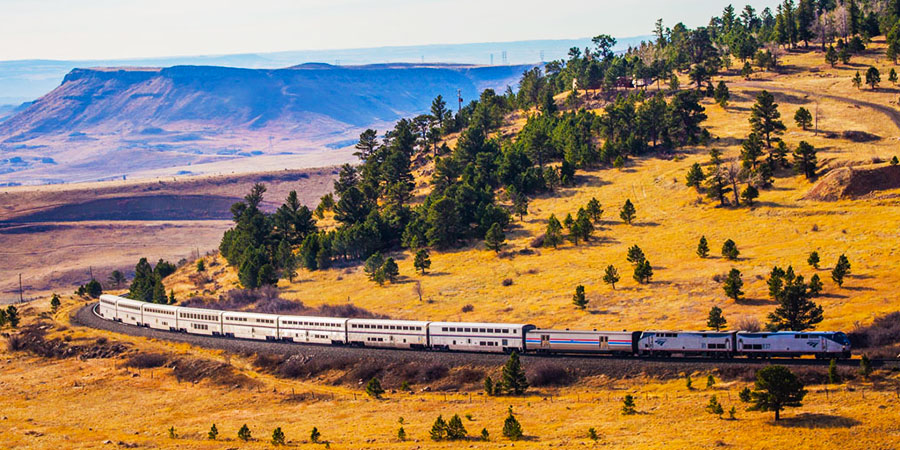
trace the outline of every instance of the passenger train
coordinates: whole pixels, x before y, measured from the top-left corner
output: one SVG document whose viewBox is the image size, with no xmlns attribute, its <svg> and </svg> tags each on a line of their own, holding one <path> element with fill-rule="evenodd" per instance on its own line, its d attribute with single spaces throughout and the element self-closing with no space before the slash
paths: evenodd
<svg viewBox="0 0 900 450">
<path fill-rule="evenodd" d="M 786 357 L 813 355 L 819 358 L 850 358 L 850 342 L 844 332 L 758 332 L 736 331 L 615 331 L 540 329 L 528 324 L 453 322 L 315 317 L 224 311 L 153 304 L 111 295 L 102 295 L 96 311 L 103 319 L 149 328 L 220 337 L 316 344 L 432 350 L 507 353 L 514 351 L 521 353 L 568 353 L 676 357 L 696 356 L 718 358 L 744 357 L 751 358 Z"/>
</svg>

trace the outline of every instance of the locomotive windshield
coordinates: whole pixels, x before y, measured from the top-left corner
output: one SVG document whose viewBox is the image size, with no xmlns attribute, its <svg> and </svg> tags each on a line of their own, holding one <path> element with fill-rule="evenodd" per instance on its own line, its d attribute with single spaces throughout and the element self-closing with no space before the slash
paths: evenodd
<svg viewBox="0 0 900 450">
<path fill-rule="evenodd" d="M 843 345 L 850 345 L 850 342 L 846 334 L 842 332 L 837 332 L 832 335 L 832 340 L 839 343 Z"/>
</svg>

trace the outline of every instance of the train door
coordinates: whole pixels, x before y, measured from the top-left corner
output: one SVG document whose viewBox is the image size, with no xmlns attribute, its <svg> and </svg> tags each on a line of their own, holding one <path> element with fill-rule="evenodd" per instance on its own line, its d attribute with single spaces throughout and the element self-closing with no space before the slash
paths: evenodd
<svg viewBox="0 0 900 450">
<path fill-rule="evenodd" d="M 542 334 L 541 337 L 541 349 L 545 349 L 550 347 L 550 336 L 547 334 Z M 506 343 L 504 339 L 504 341 L 504 346 Z"/>
<path fill-rule="evenodd" d="M 820 351 L 823 353 L 827 353 L 828 347 L 827 349 L 827 344 L 828 340 L 823 336 L 820 336 Z"/>
<path fill-rule="evenodd" d="M 601 336 L 599 337 L 599 341 L 600 349 L 603 350 L 609 350 L 609 343 L 608 336 Z"/>
</svg>

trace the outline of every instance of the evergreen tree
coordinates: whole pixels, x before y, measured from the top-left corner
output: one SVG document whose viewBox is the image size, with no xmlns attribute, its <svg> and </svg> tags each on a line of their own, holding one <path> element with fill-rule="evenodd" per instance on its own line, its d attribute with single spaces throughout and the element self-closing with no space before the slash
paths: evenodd
<svg viewBox="0 0 900 450">
<path fill-rule="evenodd" d="M 508 410 L 508 415 L 504 421 L 503 429 L 502 432 L 503 436 L 508 438 L 513 441 L 517 441 L 523 437 L 523 431 L 521 425 L 515 417 L 513 413 L 511 405 Z"/>
<path fill-rule="evenodd" d="M 601 220 L 603 211 L 599 202 L 597 199 L 592 197 L 588 203 L 586 207 L 586 211 L 589 216 L 595 224 L 599 224 Z"/>
<path fill-rule="evenodd" d="M 97 280 L 92 278 L 85 286 L 86 294 L 92 298 L 98 298 L 102 295 L 103 291 L 101 284 Z"/>
<path fill-rule="evenodd" d="M 54 293 L 53 292 L 52 297 L 50 302 L 51 310 L 54 314 L 59 308 L 61 304 L 60 298 L 58 294 Z"/>
<path fill-rule="evenodd" d="M 729 239 L 724 242 L 721 253 L 723 257 L 729 260 L 737 260 L 740 253 L 734 241 Z"/>
<path fill-rule="evenodd" d="M 685 376 L 685 383 L 686 387 L 688 390 L 692 390 L 692 378 L 690 374 L 691 373 L 686 373 Z"/>
<path fill-rule="evenodd" d="M 710 414 L 714 414 L 721 417 L 724 412 L 724 408 L 722 406 L 718 401 L 715 395 L 710 397 L 709 402 L 706 407 L 706 411 L 710 413 Z"/>
<path fill-rule="evenodd" d="M 788 368 L 778 365 L 771 365 L 758 371 L 754 390 L 750 393 L 752 405 L 751 410 L 775 412 L 775 421 L 780 420 L 780 412 L 786 407 L 796 407 L 800 405 L 807 392 L 803 384 Z"/>
<path fill-rule="evenodd" d="M 490 376 L 487 376 L 484 381 L 484 390 L 486 395 L 491 396 L 495 394 L 495 390 L 493 381 Z"/>
<path fill-rule="evenodd" d="M 829 365 L 827 375 L 827 379 L 829 384 L 838 384 L 841 382 L 841 378 L 837 371 L 836 360 L 831 358 Z"/>
<path fill-rule="evenodd" d="M 578 309 L 584 310 L 588 302 L 585 295 L 585 290 L 583 285 L 578 285 L 573 296 L 573 303 Z"/>
<path fill-rule="evenodd" d="M 590 427 L 588 430 L 588 438 L 596 442 L 601 438 L 594 427 Z"/>
<path fill-rule="evenodd" d="M 490 440 L 490 436 L 488 430 L 485 428 L 483 428 L 481 432 L 481 434 L 480 439 L 485 442 L 489 441 Z"/>
<path fill-rule="evenodd" d="M 403 442 L 406 441 L 407 437 L 404 427 L 401 426 L 398 430 L 397 436 L 399 441 Z"/>
<path fill-rule="evenodd" d="M 794 168 L 796 172 L 804 175 L 808 179 L 816 178 L 817 160 L 816 151 L 815 147 L 805 141 L 801 141 L 798 145 L 794 152 Z"/>
<path fill-rule="evenodd" d="M 13 328 L 17 328 L 20 321 L 20 317 L 17 308 L 13 305 L 9 305 L 5 312 L 5 322 L 9 324 Z"/>
<path fill-rule="evenodd" d="M 867 380 L 872 372 L 871 364 L 869 358 L 866 354 L 862 354 L 860 361 L 860 367 L 859 372 L 862 377 Z"/>
<path fill-rule="evenodd" d="M 430 438 L 435 441 L 441 441 L 447 437 L 447 430 L 448 426 L 440 414 L 433 424 L 432 428 L 430 432 Z"/>
<path fill-rule="evenodd" d="M 320 441 L 321 435 L 321 434 L 317 428 L 318 427 L 313 427 L 311 431 L 310 437 L 310 441 L 313 443 L 317 443 Z"/>
<path fill-rule="evenodd" d="M 521 365 L 519 356 L 517 352 L 513 351 L 508 360 L 502 369 L 501 379 L 500 384 L 506 392 L 516 395 L 520 395 L 524 393 L 529 386 L 523 367 Z"/>
<path fill-rule="evenodd" d="M 896 84 L 898 80 L 898 76 L 896 70 L 892 67 L 889 72 L 888 79 L 888 81 L 892 83 L 892 84 Z"/>
<path fill-rule="evenodd" d="M 741 402 L 747 403 L 751 402 L 752 399 L 751 392 L 750 388 L 746 387 L 739 392 L 739 398 Z"/>
<path fill-rule="evenodd" d="M 580 208 L 575 219 L 575 224 L 573 232 L 576 235 L 586 242 L 590 239 L 594 231 L 594 227 L 589 215 L 585 209 Z"/>
<path fill-rule="evenodd" d="M 717 306 L 713 306 L 710 311 L 708 317 L 707 323 L 707 327 L 712 328 L 718 331 L 728 323 L 723 315 L 721 309 Z"/>
<path fill-rule="evenodd" d="M 414 262 L 414 268 L 419 271 L 424 276 L 426 269 L 430 268 L 431 264 L 430 255 L 426 249 L 420 249 L 416 251 Z"/>
<path fill-rule="evenodd" d="M 385 261 L 383 265 L 379 270 L 384 280 L 388 281 L 393 284 L 395 284 L 399 276 L 399 268 L 395 261 L 392 257 L 388 257 Z"/>
<path fill-rule="evenodd" d="M 900 164 L 900 160 L 895 154 L 890 161 L 890 165 L 893 166 L 898 166 L 896 165 Z"/>
<path fill-rule="evenodd" d="M 696 254 L 702 258 L 706 258 L 709 253 L 709 248 L 707 240 L 705 236 L 701 236 L 696 250 Z"/>
<path fill-rule="evenodd" d="M 809 110 L 801 106 L 797 111 L 794 116 L 795 123 L 804 130 L 808 130 L 812 125 L 813 119 L 812 115 Z"/>
<path fill-rule="evenodd" d="M 852 82 L 854 86 L 858 89 L 860 89 L 862 85 L 862 78 L 859 71 L 857 71 L 852 79 Z"/>
<path fill-rule="evenodd" d="M 783 284 L 776 296 L 777 307 L 768 317 L 770 322 L 769 327 L 775 330 L 803 331 L 811 328 L 823 320 L 823 312 L 822 308 L 810 300 L 810 292 L 802 276 L 794 276 L 789 272 L 782 277 Z"/>
<path fill-rule="evenodd" d="M 168 430 L 168 434 L 170 439 L 176 439 L 177 437 L 176 430 L 174 426 L 171 426 Z"/>
<path fill-rule="evenodd" d="M 763 143 L 759 135 L 751 132 L 747 139 L 742 142 L 741 156 L 742 166 L 746 171 L 755 170 L 758 165 L 758 160 L 763 154 Z"/>
<path fill-rule="evenodd" d="M 608 284 L 612 286 L 613 290 L 615 290 L 615 285 L 620 279 L 617 269 L 612 265 L 608 265 L 606 269 L 603 277 L 603 281 Z"/>
<path fill-rule="evenodd" d="M 728 297 L 732 298 L 736 301 L 740 300 L 743 294 L 741 290 L 743 283 L 741 276 L 741 272 L 737 268 L 732 268 L 730 271 L 723 284 L 723 289 Z"/>
<path fill-rule="evenodd" d="M 467 432 L 458 414 L 454 414 L 454 415 L 450 420 L 447 425 L 447 431 L 446 435 L 448 440 L 461 440 L 466 438 Z"/>
<path fill-rule="evenodd" d="M 816 269 L 819 269 L 820 257 L 817 251 L 814 251 L 809 254 L 807 261 L 809 265 Z"/>
<path fill-rule="evenodd" d="M 717 104 L 718 104 L 723 108 L 725 108 L 730 98 L 730 93 L 728 88 L 724 81 L 719 81 L 715 89 L 714 94 L 714 98 Z"/>
<path fill-rule="evenodd" d="M 278 427 L 274 429 L 271 442 L 273 446 L 278 446 L 285 445 L 285 436 L 281 428 Z"/>
<path fill-rule="evenodd" d="M 849 64 L 851 59 L 851 54 L 847 46 L 842 46 L 844 47 L 839 47 L 838 56 L 841 63 L 845 64 Z M 859 75 L 857 71 L 857 78 Z M 859 79 L 861 85 L 861 78 L 860 80 Z"/>
<path fill-rule="evenodd" d="M 645 259 L 640 264 L 636 265 L 634 271 L 633 278 L 640 283 L 643 284 L 649 283 L 653 275 L 652 267 L 649 261 Z"/>
<path fill-rule="evenodd" d="M 715 384 L 715 379 L 712 374 L 708 374 L 707 379 L 706 389 L 711 389 Z"/>
<path fill-rule="evenodd" d="M 499 252 L 505 244 L 505 235 L 499 223 L 493 223 L 485 236 L 485 246 L 489 249 L 499 253 Z"/>
<path fill-rule="evenodd" d="M 815 297 L 819 296 L 824 286 L 818 274 L 814 274 L 810 279 L 808 287 L 808 292 L 811 297 Z"/>
<path fill-rule="evenodd" d="M 243 441 L 248 441 L 252 438 L 251 434 L 251 430 L 249 428 L 246 424 L 243 424 L 241 428 L 239 429 L 238 434 L 238 438 Z"/>
<path fill-rule="evenodd" d="M 686 185 L 689 187 L 693 187 L 699 192 L 706 177 L 699 163 L 694 163 L 688 171 L 686 178 Z"/>
<path fill-rule="evenodd" d="M 744 190 L 741 194 L 741 198 L 748 206 L 753 207 L 753 201 L 759 196 L 759 192 L 757 188 L 750 184 Z"/>
<path fill-rule="evenodd" d="M 380 252 L 375 252 L 366 260 L 364 266 L 363 270 L 368 276 L 370 280 L 374 281 L 379 276 L 378 273 L 381 268 L 384 264 L 384 259 Z"/>
<path fill-rule="evenodd" d="M 384 391 L 378 378 L 373 377 L 367 384 L 365 390 L 368 395 L 376 399 L 380 399 Z"/>
<path fill-rule="evenodd" d="M 114 285 L 117 289 L 121 287 L 127 280 L 125 276 L 121 271 L 117 270 L 113 270 L 110 275 L 108 279 L 109 284 Z"/>
<path fill-rule="evenodd" d="M 749 80 L 753 72 L 753 70 L 752 66 L 749 61 L 746 61 L 743 66 L 741 70 L 741 76 L 747 80 Z"/>
<path fill-rule="evenodd" d="M 842 287 L 845 276 L 850 273 L 851 267 L 849 261 L 845 255 L 841 254 L 839 258 L 837 263 L 833 269 L 831 273 L 832 278 L 835 283 L 840 287 Z"/>
<path fill-rule="evenodd" d="M 207 436 L 209 440 L 216 440 L 218 435 L 218 431 L 216 425 L 214 424 L 213 423 Z"/>
<path fill-rule="evenodd" d="M 778 110 L 778 105 L 774 100 L 774 96 L 764 89 L 756 98 L 756 102 L 751 108 L 750 122 L 752 131 L 765 139 L 767 148 L 771 148 L 773 141 L 780 140 L 776 137 L 782 135 L 786 128 L 780 118 L 781 114 Z"/>
<path fill-rule="evenodd" d="M 562 225 L 555 216 L 556 215 L 551 214 L 550 219 L 549 217 L 544 239 L 544 246 L 552 246 L 556 248 L 563 242 Z"/>
<path fill-rule="evenodd" d="M 636 216 L 636 210 L 630 199 L 626 199 L 626 201 L 623 205 L 620 211 L 620 217 L 626 224 L 631 225 L 634 220 Z"/>
<path fill-rule="evenodd" d="M 627 261 L 636 266 L 644 262 L 646 258 L 644 253 L 637 245 L 633 245 L 628 249 L 626 257 Z"/>
<path fill-rule="evenodd" d="M 825 59 L 826 63 L 830 64 L 833 69 L 839 60 L 838 54 L 833 45 L 829 45 L 829 46 L 825 54 Z"/>
<path fill-rule="evenodd" d="M 623 400 L 622 415 L 631 415 L 636 413 L 634 397 L 630 394 L 626 394 Z"/>
<path fill-rule="evenodd" d="M 196 265 L 196 269 L 198 273 L 206 272 L 206 268 L 205 263 L 203 259 L 198 259 Z"/>
<path fill-rule="evenodd" d="M 876 89 L 881 80 L 880 73 L 876 67 L 870 67 L 867 71 L 865 77 L 867 85 L 870 85 L 871 89 L 874 90 Z"/>
</svg>

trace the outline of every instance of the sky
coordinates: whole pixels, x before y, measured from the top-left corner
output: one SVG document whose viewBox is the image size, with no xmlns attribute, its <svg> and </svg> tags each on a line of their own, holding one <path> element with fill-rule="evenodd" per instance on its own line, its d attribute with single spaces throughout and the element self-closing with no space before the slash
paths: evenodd
<svg viewBox="0 0 900 450">
<path fill-rule="evenodd" d="M 0 0 L 0 60 L 35 59 L 56 59 L 73 60 L 228 54 L 320 49 L 362 48 L 388 46 L 581 38 L 603 33 L 621 37 L 651 34 L 656 19 L 662 17 L 669 26 L 680 21 L 691 27 L 706 24 L 711 16 L 719 14 L 728 1 L 705 0 L 507 0 L 184 0 Z M 753 1 L 758 11 L 777 2 L 771 0 Z"/>
</svg>

